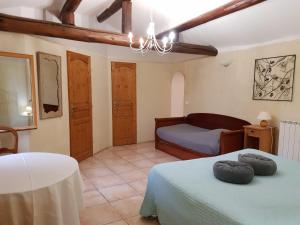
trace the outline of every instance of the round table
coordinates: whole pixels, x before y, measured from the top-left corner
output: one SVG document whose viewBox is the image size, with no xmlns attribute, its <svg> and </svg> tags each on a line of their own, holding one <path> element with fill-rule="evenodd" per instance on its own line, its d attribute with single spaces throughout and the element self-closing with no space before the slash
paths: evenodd
<svg viewBox="0 0 300 225">
<path fill-rule="evenodd" d="M 19 154 L 0 156 L 0 225 L 80 225 L 79 212 L 82 205 L 82 182 L 77 161 L 69 156 L 47 153 L 21 153 Z"/>
</svg>

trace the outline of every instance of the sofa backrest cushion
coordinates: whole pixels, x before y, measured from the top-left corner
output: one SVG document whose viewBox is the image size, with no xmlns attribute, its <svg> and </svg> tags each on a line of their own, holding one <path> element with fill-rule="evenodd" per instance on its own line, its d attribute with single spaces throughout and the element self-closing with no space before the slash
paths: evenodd
<svg viewBox="0 0 300 225">
<path fill-rule="evenodd" d="M 243 129 L 244 124 L 245 125 L 249 125 L 250 123 L 244 120 L 228 116 L 216 114 L 206 113 L 193 113 L 186 116 L 186 123 L 190 124 L 191 125 L 201 127 L 207 129 L 216 129 L 221 128 L 231 130 L 238 130 Z"/>
</svg>

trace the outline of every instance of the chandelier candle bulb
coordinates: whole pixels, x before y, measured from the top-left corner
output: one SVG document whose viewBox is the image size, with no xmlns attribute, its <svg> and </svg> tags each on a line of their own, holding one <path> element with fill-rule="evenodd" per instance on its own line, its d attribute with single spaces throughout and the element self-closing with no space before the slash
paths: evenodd
<svg viewBox="0 0 300 225">
<path fill-rule="evenodd" d="M 131 44 L 133 41 L 133 36 L 132 32 L 129 32 L 128 37 Z"/>
<path fill-rule="evenodd" d="M 140 43 L 140 48 L 142 49 L 144 46 L 144 39 L 142 38 L 141 37 L 139 41 Z"/>
<path fill-rule="evenodd" d="M 163 37 L 162 41 L 163 45 L 163 48 L 166 48 L 168 42 L 168 38 L 167 37 Z"/>
<path fill-rule="evenodd" d="M 32 116 L 32 107 L 30 106 L 26 106 L 24 112 L 23 111 L 21 115 L 24 116 Z"/>
<path fill-rule="evenodd" d="M 175 33 L 174 32 L 170 32 L 169 35 L 170 43 L 174 43 L 173 42 L 175 38 Z"/>
</svg>

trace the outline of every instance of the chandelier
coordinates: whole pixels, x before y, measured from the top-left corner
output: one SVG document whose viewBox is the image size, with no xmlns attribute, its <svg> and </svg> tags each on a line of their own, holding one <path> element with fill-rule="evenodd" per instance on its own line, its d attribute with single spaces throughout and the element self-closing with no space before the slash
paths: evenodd
<svg viewBox="0 0 300 225">
<path fill-rule="evenodd" d="M 151 22 L 149 24 L 147 31 L 147 37 L 145 41 L 142 37 L 139 40 L 139 47 L 135 47 L 134 45 L 133 36 L 132 32 L 129 32 L 128 36 L 130 44 L 130 48 L 135 51 L 144 54 L 152 50 L 154 50 L 158 52 L 158 53 L 162 55 L 166 54 L 171 51 L 173 46 L 175 37 L 175 33 L 174 32 L 170 32 L 168 37 L 164 36 L 161 41 L 156 39 L 155 32 L 155 23 L 154 23 L 151 18 Z"/>
</svg>

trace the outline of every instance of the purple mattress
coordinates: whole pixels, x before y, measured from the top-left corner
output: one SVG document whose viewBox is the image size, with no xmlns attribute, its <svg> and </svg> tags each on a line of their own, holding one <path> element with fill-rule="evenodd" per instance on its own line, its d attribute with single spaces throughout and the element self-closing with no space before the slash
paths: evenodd
<svg viewBox="0 0 300 225">
<path fill-rule="evenodd" d="M 187 148 L 196 152 L 208 154 L 213 154 L 215 155 L 219 153 L 220 135 L 222 131 L 228 131 L 225 129 L 218 129 L 210 130 L 194 126 L 187 124 L 180 124 L 176 125 L 169 126 L 157 128 L 157 135 L 162 139 L 171 143 L 173 143 L 183 147 Z"/>
</svg>

